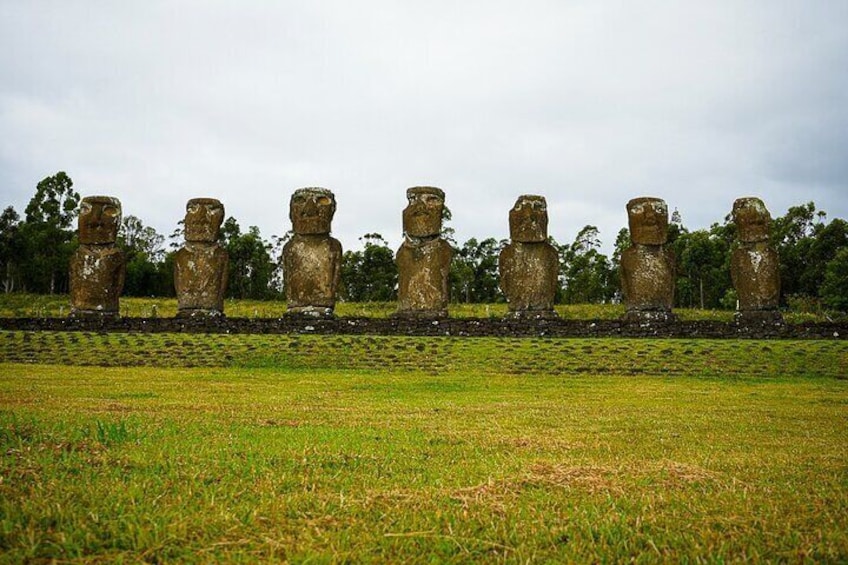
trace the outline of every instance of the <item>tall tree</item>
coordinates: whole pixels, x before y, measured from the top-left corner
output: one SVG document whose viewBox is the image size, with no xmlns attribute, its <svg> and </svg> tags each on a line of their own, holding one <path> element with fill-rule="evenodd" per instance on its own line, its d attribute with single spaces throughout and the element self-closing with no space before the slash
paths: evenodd
<svg viewBox="0 0 848 565">
<path fill-rule="evenodd" d="M 158 234 L 154 228 L 144 225 L 140 219 L 133 215 L 129 215 L 123 218 L 118 235 L 118 245 L 124 250 L 127 262 L 126 269 L 126 281 L 124 287 L 124 294 L 131 296 L 143 296 L 166 295 L 170 294 L 169 288 L 172 284 L 170 273 L 163 272 L 162 265 L 164 258 L 164 236 Z"/>
<path fill-rule="evenodd" d="M 499 253 L 507 241 L 498 241 L 493 238 L 488 238 L 479 242 L 476 238 L 471 238 L 464 243 L 461 248 L 455 249 L 450 271 L 451 296 L 453 300 L 462 302 L 483 303 L 502 301 L 503 297 L 499 289 L 498 262 Z"/>
<path fill-rule="evenodd" d="M 388 243 L 379 233 L 368 233 L 358 239 L 365 244 L 363 250 L 345 252 L 342 261 L 342 293 L 347 300 L 354 301 L 387 301 L 395 299 L 397 287 L 398 274 L 393 251 L 389 248 Z"/>
<path fill-rule="evenodd" d="M 616 273 L 607 257 L 599 251 L 601 244 L 597 227 L 590 225 L 586 225 L 578 233 L 574 241 L 569 246 L 559 246 L 561 280 L 563 285 L 562 301 L 570 304 L 583 303 L 598 303 L 608 301 L 612 299 L 618 287 Z"/>
<path fill-rule="evenodd" d="M 21 229 L 21 234 L 25 244 L 27 260 L 24 274 L 27 290 L 52 294 L 58 291 L 67 289 L 68 265 L 74 247 L 75 231 L 71 227 L 77 215 L 80 198 L 79 194 L 73 190 L 73 182 L 66 173 L 61 171 L 38 182 L 35 194 L 25 209 L 26 220 Z"/>
<path fill-rule="evenodd" d="M 687 231 L 680 233 L 673 247 L 675 251 L 677 263 L 677 271 L 676 304 L 687 307 L 714 308 L 720 307 L 722 300 L 731 284 L 729 274 L 729 260 L 730 244 L 718 234 L 720 227 L 715 223 L 710 230 Z"/>
<path fill-rule="evenodd" d="M 227 297 L 259 299 L 268 298 L 273 295 L 271 283 L 275 265 L 270 256 L 271 245 L 263 240 L 258 227 L 250 226 L 247 232 L 242 233 L 239 225 L 235 218 L 231 217 L 224 222 L 221 231 L 224 246 L 229 254 L 229 275 Z"/>
<path fill-rule="evenodd" d="M 848 312 L 848 247 L 842 247 L 828 263 L 826 267 L 823 283 L 820 289 L 820 293 L 822 300 L 827 307 L 846 312 Z"/>
<path fill-rule="evenodd" d="M 16 283 L 19 278 L 20 267 L 24 257 L 22 240 L 20 236 L 20 217 L 12 206 L 8 206 L 0 216 L 0 276 L 2 276 L 2 288 L 4 293 L 9 293 L 15 290 Z"/>
<path fill-rule="evenodd" d="M 784 297 L 803 293 L 801 278 L 808 265 L 807 254 L 809 250 L 810 240 L 816 215 L 816 207 L 813 201 L 802 205 L 790 207 L 785 215 L 774 218 L 772 223 L 771 238 L 780 258 L 781 282 L 781 291 Z"/>
<path fill-rule="evenodd" d="M 811 296 L 818 296 L 829 264 L 841 249 L 848 247 L 848 222 L 837 217 L 828 223 L 824 223 L 822 215 L 822 221 L 815 224 L 808 242 L 803 247 L 806 266 L 804 270 L 800 275 L 799 286 L 801 293 Z"/>
</svg>

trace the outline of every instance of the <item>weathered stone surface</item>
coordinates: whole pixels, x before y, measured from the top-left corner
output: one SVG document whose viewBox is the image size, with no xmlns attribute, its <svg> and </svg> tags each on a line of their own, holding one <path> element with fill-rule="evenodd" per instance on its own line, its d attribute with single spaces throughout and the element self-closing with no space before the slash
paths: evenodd
<svg viewBox="0 0 848 565">
<path fill-rule="evenodd" d="M 331 224 L 336 208 L 336 203 L 334 195 L 330 190 L 318 187 L 308 187 L 296 190 L 293 194 L 290 201 L 290 218 L 295 233 L 301 235 L 308 235 L 329 234 L 331 230 Z"/>
<path fill-rule="evenodd" d="M 675 320 L 672 311 L 675 281 L 675 257 L 673 251 L 665 246 L 667 240 L 668 214 L 665 202 L 657 198 L 643 197 L 629 201 L 627 207 L 632 245 L 622 253 L 620 270 L 622 290 L 626 311 L 625 320 L 629 322 L 652 323 L 669 322 Z"/>
<path fill-rule="evenodd" d="M 783 320 L 778 310 L 780 297 L 780 282 L 779 261 L 778 252 L 768 243 L 771 219 L 769 212 L 759 198 L 748 197 L 735 200 L 733 208 L 733 218 L 738 230 L 738 247 L 731 253 L 731 277 L 738 296 L 738 317 L 750 322 L 779 323 Z"/>
<path fill-rule="evenodd" d="M 174 260 L 174 281 L 178 304 L 178 317 L 210 316 L 222 316 L 224 309 L 224 298 L 228 276 L 228 252 L 218 244 L 220 229 L 225 213 L 222 203 L 216 199 L 208 198 L 196 198 L 188 201 L 186 208 L 185 225 L 186 245 L 176 252 Z"/>
<path fill-rule="evenodd" d="M 750 243 L 768 241 L 770 234 L 771 216 L 761 199 L 754 197 L 744 197 L 735 200 L 733 205 L 732 216 L 737 228 L 738 238 L 740 242 Z"/>
<path fill-rule="evenodd" d="M 396 255 L 399 276 L 398 283 L 398 310 L 396 315 L 402 317 L 441 318 L 448 316 L 449 289 L 448 280 L 452 255 L 452 249 L 446 241 L 440 238 L 414 243 L 406 241 L 400 247 Z"/>
<path fill-rule="evenodd" d="M 668 209 L 666 203 L 661 199 L 653 197 L 641 197 L 630 200 L 627 205 L 629 229 L 632 243 L 643 245 L 663 245 L 667 242 L 668 232 Z"/>
<path fill-rule="evenodd" d="M 508 318 L 555 318 L 556 314 L 553 308 L 558 284 L 558 255 L 555 248 L 547 241 L 548 214 L 545 200 L 542 196 L 524 195 L 519 197 L 509 214 L 509 219 L 511 242 L 500 252 L 499 261 L 500 287 L 507 299 L 509 311 Z"/>
<path fill-rule="evenodd" d="M 518 198 L 509 214 L 510 239 L 514 242 L 528 243 L 541 242 L 547 242 L 548 234 L 548 218 L 546 201 L 544 197 L 536 195 L 523 195 Z"/>
<path fill-rule="evenodd" d="M 790 324 L 745 324 L 741 322 L 695 321 L 675 321 L 665 324 L 632 324 L 617 320 L 591 320 L 535 319 L 509 320 L 490 318 L 451 318 L 437 321 L 414 318 L 339 318 L 317 319 L 289 316 L 282 318 L 241 318 L 219 317 L 177 318 L 0 318 L 0 330 L 31 332 L 43 331 L 58 332 L 67 331 L 133 333 L 176 333 L 356 335 L 435 336 L 477 337 L 544 338 L 620 337 L 635 338 L 745 339 L 848 340 L 848 324 L 831 322 Z"/>
<path fill-rule="evenodd" d="M 69 284 L 70 288 L 71 316 L 78 317 L 117 317 L 119 313 L 119 298 L 123 288 L 125 277 L 125 258 L 123 252 L 114 245 L 121 220 L 121 205 L 118 199 L 106 196 L 92 196 L 83 198 L 78 221 L 80 246 L 72 256 L 69 268 Z"/>
<path fill-rule="evenodd" d="M 311 187 L 296 190 L 290 201 L 290 216 L 295 234 L 285 245 L 283 251 L 284 284 L 288 300 L 287 313 L 293 315 L 302 315 L 318 317 L 328 317 L 333 315 L 337 291 L 340 283 L 342 248 L 339 241 L 329 236 L 332 220 L 336 207 L 335 197 L 331 191 L 322 188 Z"/>
<path fill-rule="evenodd" d="M 403 229 L 405 236 L 412 238 L 423 238 L 441 235 L 443 213 L 445 197 L 444 193 L 441 189 L 434 187 L 412 187 L 407 190 L 408 205 L 403 211 Z"/>
<path fill-rule="evenodd" d="M 403 212 L 404 241 L 396 255 L 399 276 L 398 291 L 398 310 L 395 315 L 399 317 L 438 318 L 446 317 L 449 298 L 449 286 L 448 281 L 452 252 L 450 245 L 440 237 L 442 217 L 444 206 L 444 191 L 434 187 L 414 187 L 407 190 L 408 205 Z"/>
<path fill-rule="evenodd" d="M 220 228 L 225 215 L 224 205 L 218 200 L 213 198 L 193 198 L 188 201 L 186 207 L 186 214 L 184 219 L 185 235 L 186 242 L 218 243 Z"/>
</svg>

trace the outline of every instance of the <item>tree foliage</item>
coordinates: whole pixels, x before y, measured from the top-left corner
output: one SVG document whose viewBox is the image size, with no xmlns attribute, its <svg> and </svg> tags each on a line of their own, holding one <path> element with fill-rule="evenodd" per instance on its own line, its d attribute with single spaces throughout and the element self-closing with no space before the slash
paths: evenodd
<svg viewBox="0 0 848 565">
<path fill-rule="evenodd" d="M 558 246 L 560 265 L 560 279 L 562 286 L 562 302 L 570 304 L 583 303 L 599 303 L 611 301 L 619 287 L 617 274 L 607 256 L 600 252 L 601 242 L 597 227 L 588 224 L 580 230 L 572 243 L 567 246 L 562 245 Z"/>
<path fill-rule="evenodd" d="M 259 299 L 270 298 L 275 294 L 272 288 L 272 283 L 276 266 L 270 255 L 272 245 L 262 239 L 259 228 L 255 226 L 250 226 L 247 232 L 242 232 L 238 223 L 235 218 L 229 217 L 224 223 L 221 230 L 223 244 L 229 255 L 229 275 L 227 296 L 231 298 L 242 298 Z"/>
<path fill-rule="evenodd" d="M 66 292 L 68 287 L 68 263 L 75 247 L 75 230 L 72 229 L 74 220 L 77 216 L 80 196 L 73 188 L 73 183 L 66 173 L 61 171 L 52 176 L 47 177 L 38 183 L 35 194 L 25 209 L 25 221 L 20 228 L 24 254 L 26 261 L 21 264 L 22 274 L 22 290 L 41 293 Z"/>
<path fill-rule="evenodd" d="M 358 251 L 346 251 L 343 256 L 341 274 L 341 296 L 346 300 L 357 302 L 390 301 L 396 298 L 398 275 L 393 252 L 389 247 L 387 241 L 378 233 L 367 233 L 358 239 L 364 244 L 363 249 Z"/>
<path fill-rule="evenodd" d="M 158 234 L 154 228 L 144 225 L 140 219 L 132 215 L 128 215 L 123 218 L 118 234 L 117 245 L 123 249 L 126 259 L 126 278 L 124 288 L 124 293 L 129 296 L 170 296 L 174 294 L 172 272 L 166 268 L 173 264 L 165 261 L 164 242 L 164 236 Z"/>
<path fill-rule="evenodd" d="M 471 238 L 458 248 L 454 248 L 454 254 L 451 264 L 449 279 L 451 298 L 454 302 L 477 303 L 484 303 L 503 302 L 504 298 L 499 288 L 498 265 L 499 254 L 506 242 L 488 238 L 479 242 L 476 238 Z"/>
</svg>

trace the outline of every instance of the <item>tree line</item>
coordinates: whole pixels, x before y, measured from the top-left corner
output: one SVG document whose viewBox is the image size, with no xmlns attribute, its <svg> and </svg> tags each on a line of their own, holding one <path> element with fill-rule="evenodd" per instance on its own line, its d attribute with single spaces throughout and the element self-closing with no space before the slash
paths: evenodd
<svg viewBox="0 0 848 565">
<path fill-rule="evenodd" d="M 68 174 L 59 172 L 40 181 L 22 216 L 9 205 L 0 216 L 0 274 L 3 292 L 63 293 L 68 291 L 68 262 L 77 245 L 76 222 L 80 199 Z M 838 218 L 827 221 L 827 214 L 810 202 L 790 207 L 786 213 L 773 219 L 771 241 L 780 255 L 783 303 L 798 310 L 830 309 L 848 311 L 848 222 Z M 729 275 L 730 256 L 735 244 L 736 228 L 730 216 L 706 229 L 689 230 L 676 210 L 669 220 L 669 243 L 677 256 L 676 307 L 733 309 L 737 301 Z M 621 252 L 631 244 L 628 229 L 622 228 L 617 235 L 612 256 L 603 255 L 599 231 L 594 225 L 583 226 L 571 243 L 560 243 L 550 238 L 560 257 L 558 303 L 599 303 L 620 301 L 618 270 Z M 221 243 L 230 254 L 228 298 L 274 299 L 284 297 L 280 254 L 291 233 L 264 239 L 256 225 L 243 230 L 235 218 L 229 216 L 221 227 Z M 117 243 L 127 255 L 126 296 L 173 296 L 173 260 L 175 251 L 184 244 L 181 225 L 166 238 L 133 214 L 123 217 Z M 498 255 L 508 240 L 471 238 L 460 244 L 449 225 L 451 212 L 446 211 L 444 236 L 455 250 L 450 273 L 451 298 L 456 302 L 489 303 L 505 301 L 498 287 Z M 367 233 L 360 238 L 362 249 L 343 253 L 341 299 L 351 301 L 390 301 L 396 299 L 397 275 L 393 250 L 379 233 Z"/>
</svg>

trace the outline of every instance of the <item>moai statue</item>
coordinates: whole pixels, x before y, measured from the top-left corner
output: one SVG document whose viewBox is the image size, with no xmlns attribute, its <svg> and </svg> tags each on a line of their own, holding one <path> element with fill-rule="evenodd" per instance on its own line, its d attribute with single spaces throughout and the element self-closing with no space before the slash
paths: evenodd
<svg viewBox="0 0 848 565">
<path fill-rule="evenodd" d="M 511 242 L 500 252 L 499 261 L 500 286 L 508 301 L 508 318 L 553 318 L 558 317 L 553 308 L 558 282 L 558 255 L 556 249 L 547 240 L 548 217 L 545 197 L 532 195 L 521 195 L 509 213 L 509 221 Z"/>
<path fill-rule="evenodd" d="M 448 280 L 452 255 L 452 250 L 448 242 L 441 238 L 442 218 L 444 207 L 444 191 L 434 187 L 414 187 L 407 190 L 408 205 L 403 211 L 403 222 L 404 240 L 396 255 L 399 276 L 397 317 L 426 318 L 446 318 L 448 314 L 449 289 Z"/>
<path fill-rule="evenodd" d="M 284 247 L 283 252 L 284 284 L 288 300 L 287 314 L 317 317 L 332 317 L 337 291 L 340 281 L 342 250 L 340 242 L 330 236 L 331 224 L 336 208 L 336 201 L 332 192 L 322 188 L 311 187 L 295 190 L 290 201 L 290 213 L 294 234 Z"/>
<path fill-rule="evenodd" d="M 738 232 L 738 246 L 731 254 L 731 277 L 738 296 L 738 305 L 737 320 L 741 322 L 761 322 L 782 323 L 782 316 L 778 310 L 780 294 L 779 258 L 776 251 L 769 243 L 771 217 L 763 202 L 759 198 L 747 197 L 735 200 L 732 213 Z"/>
<path fill-rule="evenodd" d="M 227 285 L 229 260 L 227 251 L 218 243 L 220 229 L 225 213 L 224 206 L 219 200 L 211 198 L 195 198 L 188 201 L 184 223 L 186 244 L 176 254 L 174 264 L 174 282 L 178 305 L 177 317 L 210 317 L 223 316 L 224 304 L 224 295 Z"/>
<path fill-rule="evenodd" d="M 666 246 L 668 227 L 668 211 L 666 203 L 658 198 L 642 197 L 628 201 L 627 208 L 632 245 L 622 253 L 620 271 L 623 296 L 626 309 L 625 322 L 670 322 L 676 318 L 672 313 L 675 279 L 675 257 L 673 251 Z"/>
<path fill-rule="evenodd" d="M 119 314 L 119 297 L 123 289 L 125 278 L 125 255 L 115 244 L 121 220 L 121 204 L 117 198 L 105 196 L 90 196 L 82 199 L 78 223 L 80 245 L 71 258 L 69 271 L 70 297 L 71 304 L 70 315 L 74 317 L 88 317 L 117 318 Z"/>
</svg>

